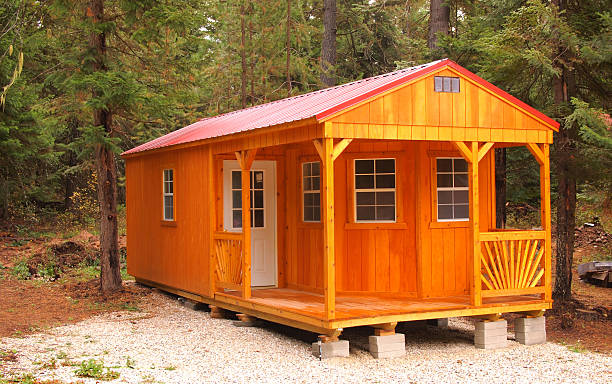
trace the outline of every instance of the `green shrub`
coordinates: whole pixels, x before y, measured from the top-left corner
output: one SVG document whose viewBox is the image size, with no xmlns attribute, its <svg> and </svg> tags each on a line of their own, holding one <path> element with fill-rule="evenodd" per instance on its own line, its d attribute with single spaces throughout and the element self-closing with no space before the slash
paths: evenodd
<svg viewBox="0 0 612 384">
<path fill-rule="evenodd" d="M 109 368 L 105 368 L 103 362 L 94 359 L 90 359 L 86 361 L 82 361 L 78 369 L 73 372 L 79 377 L 93 378 L 105 381 L 108 381 L 116 379 L 119 377 L 119 373 L 111 370 Z"/>
<path fill-rule="evenodd" d="M 30 278 L 31 276 L 27 262 L 24 258 L 15 264 L 15 265 L 12 269 L 12 274 L 20 280 L 26 280 Z"/>
</svg>

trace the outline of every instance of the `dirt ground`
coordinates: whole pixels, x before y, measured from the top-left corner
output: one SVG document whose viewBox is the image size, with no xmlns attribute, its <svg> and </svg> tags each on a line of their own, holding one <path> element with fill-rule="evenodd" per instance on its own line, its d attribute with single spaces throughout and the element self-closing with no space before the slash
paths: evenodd
<svg viewBox="0 0 612 384">
<path fill-rule="evenodd" d="M 82 232 L 68 239 L 55 238 L 23 240 L 5 232 L 0 234 L 0 318 L 0 337 L 26 334 L 65 324 L 76 322 L 100 313 L 118 310 L 137 310 L 139 304 L 150 293 L 149 289 L 132 284 L 126 284 L 124 290 L 110 297 L 102 296 L 97 289 L 97 279 L 84 280 L 73 272 L 80 265 L 95 257 L 99 244 L 96 237 L 86 232 Z M 580 281 L 575 273 L 573 278 L 574 301 L 560 308 L 557 304 L 553 310 L 547 312 L 547 328 L 549 340 L 568 345 L 572 348 L 589 350 L 608 354 L 612 354 L 612 289 L 597 287 Z M 593 236 L 592 231 L 581 231 L 577 240 L 578 246 L 575 255 L 575 267 L 597 247 L 601 246 L 600 236 Z M 29 280 L 18 280 L 10 272 L 17 262 L 28 258 L 28 269 L 34 274 Z M 45 262 L 50 255 L 55 257 L 57 264 L 57 274 L 43 277 L 37 275 L 36 266 Z M 125 246 L 125 237 L 120 242 Z"/>
<path fill-rule="evenodd" d="M 68 239 L 22 239 L 11 233 L 0 233 L 0 329 L 0 337 L 22 335 L 69 323 L 73 323 L 103 312 L 119 310 L 136 310 L 141 299 L 150 293 L 148 289 L 131 284 L 126 284 L 121 292 L 108 296 L 101 295 L 98 289 L 98 279 L 85 279 L 75 271 L 81 266 L 85 265 L 95 257 L 99 244 L 94 236 L 86 232 L 82 232 Z M 27 269 L 31 276 L 27 279 L 17 279 L 11 271 L 22 260 L 26 261 Z M 53 258 L 53 271 L 44 277 L 38 275 L 37 269 Z"/>
</svg>

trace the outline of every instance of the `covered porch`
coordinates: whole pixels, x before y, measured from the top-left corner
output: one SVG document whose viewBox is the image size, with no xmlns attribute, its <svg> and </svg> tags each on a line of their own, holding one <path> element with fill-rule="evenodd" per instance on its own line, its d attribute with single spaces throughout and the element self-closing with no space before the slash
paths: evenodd
<svg viewBox="0 0 612 384">
<path fill-rule="evenodd" d="M 469 220 L 466 224 L 469 235 L 466 250 L 468 257 L 467 279 L 469 284 L 467 293 L 434 297 L 417 292 L 413 295 L 406 295 L 372 292 L 345 292 L 338 288 L 337 277 L 336 233 L 340 227 L 335 221 L 335 193 L 346 186 L 336 185 L 333 164 L 351 144 L 359 139 L 323 137 L 306 142 L 315 149 L 321 162 L 321 197 L 322 267 L 317 278 L 322 280 L 322 290 L 305 290 L 281 285 L 272 288 L 253 288 L 250 281 L 251 255 L 251 220 L 249 181 L 251 166 L 258 157 L 258 149 L 236 150 L 234 154 L 240 166 L 242 179 L 242 232 L 216 231 L 210 234 L 214 245 L 210 256 L 211 274 L 210 279 L 214 305 L 256 317 L 324 334 L 332 334 L 343 328 L 354 326 L 385 324 L 406 321 L 463 316 L 481 316 L 512 312 L 533 312 L 550 308 L 550 198 L 548 144 L 524 144 L 534 156 L 540 166 L 542 207 L 542 228 L 535 230 L 505 230 L 491 229 L 489 224 L 480 222 L 479 164 L 497 145 L 492 142 L 453 141 L 449 142 L 468 164 L 469 188 Z M 418 264 L 416 274 L 422 273 Z M 279 237 L 285 233 L 279 230 Z"/>
</svg>

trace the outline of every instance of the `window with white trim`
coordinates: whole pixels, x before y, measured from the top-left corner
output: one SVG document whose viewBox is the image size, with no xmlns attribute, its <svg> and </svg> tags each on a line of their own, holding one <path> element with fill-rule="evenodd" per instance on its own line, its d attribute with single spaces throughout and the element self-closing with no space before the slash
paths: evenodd
<svg viewBox="0 0 612 384">
<path fill-rule="evenodd" d="M 173 169 L 164 169 L 163 172 L 163 219 L 166 221 L 174 221 L 174 190 L 173 185 L 174 181 L 173 176 Z"/>
<path fill-rule="evenodd" d="M 355 222 L 396 222 L 396 163 L 394 158 L 384 158 L 382 159 L 355 159 L 354 164 L 355 208 Z"/>
<path fill-rule="evenodd" d="M 302 164 L 302 176 L 303 182 L 302 186 L 303 190 L 303 222 L 321 222 L 320 190 L 320 162 L 306 162 Z"/>
<path fill-rule="evenodd" d="M 252 228 L 263 228 L 265 223 L 264 218 L 264 170 L 250 170 L 250 219 Z M 242 228 L 242 180 L 241 171 L 235 170 L 231 172 L 232 193 L 232 229 Z"/>
<path fill-rule="evenodd" d="M 434 92 L 441 92 L 460 93 L 460 80 L 458 77 L 438 76 L 434 76 Z"/>
<path fill-rule="evenodd" d="M 446 221 L 465 221 L 469 220 L 469 192 L 468 165 L 465 159 L 461 158 L 436 158 L 437 199 L 437 221 L 441 222 Z"/>
</svg>

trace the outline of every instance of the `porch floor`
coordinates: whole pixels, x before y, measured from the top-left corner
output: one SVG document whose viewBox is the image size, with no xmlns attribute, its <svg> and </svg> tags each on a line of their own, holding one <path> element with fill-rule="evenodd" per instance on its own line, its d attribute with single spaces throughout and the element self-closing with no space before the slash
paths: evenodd
<svg viewBox="0 0 612 384">
<path fill-rule="evenodd" d="M 384 316 L 459 310 L 472 308 L 469 295 L 439 298 L 424 298 L 396 297 L 384 295 L 354 295 L 336 294 L 336 312 L 335 321 L 340 321 Z M 316 293 L 283 288 L 267 288 L 265 289 L 253 289 L 251 298 L 244 301 L 318 319 L 324 319 L 324 295 Z M 522 295 L 518 296 L 511 296 L 483 298 L 483 307 L 498 307 L 537 304 L 543 302 L 538 295 Z M 241 300 L 239 291 L 227 291 L 215 295 L 229 297 Z"/>
</svg>

